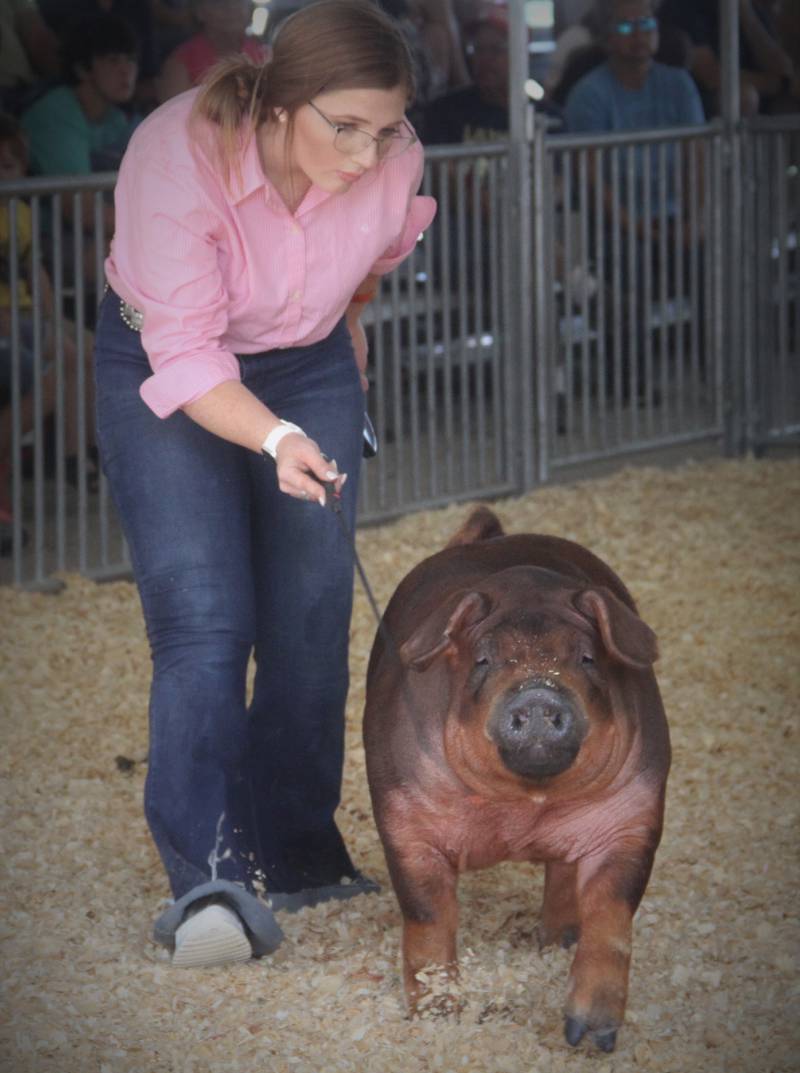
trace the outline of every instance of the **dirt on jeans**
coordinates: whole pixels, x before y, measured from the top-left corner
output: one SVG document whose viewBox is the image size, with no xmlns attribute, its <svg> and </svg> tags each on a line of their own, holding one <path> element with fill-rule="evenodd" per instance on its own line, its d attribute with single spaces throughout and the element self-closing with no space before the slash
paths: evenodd
<svg viewBox="0 0 800 1073">
<path fill-rule="evenodd" d="M 4 994 L 0 1016 L 0 1068 L 15 1073 L 308 1073 L 312 1071 L 549 1073 L 557 1071 L 700 1073 L 787 1073 L 798 1068 L 798 887 L 798 701 L 800 694 L 800 461 L 716 461 L 667 470 L 632 468 L 595 481 L 545 488 L 495 506 L 509 532 L 545 531 L 579 540 L 618 570 L 661 640 L 658 672 L 675 748 L 663 842 L 636 922 L 628 1015 L 613 1055 L 568 1047 L 563 1039 L 561 1010 L 571 954 L 560 949 L 537 953 L 534 935 L 542 884 L 541 868 L 512 864 L 464 876 L 460 885 L 463 1012 L 458 1020 L 406 1020 L 399 971 L 400 919 L 370 811 L 360 734 L 366 661 L 375 628 L 367 602 L 357 587 L 352 632 L 352 687 L 348 713 L 348 749 L 340 823 L 358 866 L 382 883 L 383 893 L 279 917 L 287 939 L 274 956 L 229 968 L 179 971 L 150 939 L 151 923 L 169 893 L 142 816 L 149 661 L 137 595 L 131 583 L 100 585 L 70 575 L 60 596 L 0 590 L 3 832 L 0 937 Z M 359 532 L 359 550 L 382 607 L 404 573 L 425 554 L 439 549 L 470 509 L 460 505 Z"/>
</svg>

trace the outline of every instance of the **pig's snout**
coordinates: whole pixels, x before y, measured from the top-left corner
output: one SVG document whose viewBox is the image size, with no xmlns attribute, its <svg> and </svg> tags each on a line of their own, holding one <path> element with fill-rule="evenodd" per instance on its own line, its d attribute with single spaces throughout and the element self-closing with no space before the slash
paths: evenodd
<svg viewBox="0 0 800 1073">
<path fill-rule="evenodd" d="M 488 732 L 497 747 L 504 764 L 512 771 L 525 777 L 540 778 L 557 774 L 567 769 L 575 759 L 585 736 L 585 720 L 573 701 L 563 692 L 548 685 L 533 683 L 505 696 L 496 707 L 489 720 Z"/>
</svg>

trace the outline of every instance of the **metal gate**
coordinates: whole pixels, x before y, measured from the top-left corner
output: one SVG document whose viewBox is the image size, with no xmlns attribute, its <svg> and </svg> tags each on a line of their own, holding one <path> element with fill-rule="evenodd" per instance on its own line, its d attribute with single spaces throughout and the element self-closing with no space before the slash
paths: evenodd
<svg viewBox="0 0 800 1073">
<path fill-rule="evenodd" d="M 730 453 L 796 443 L 800 422 L 798 382 L 798 225 L 800 221 L 800 116 L 725 129 L 720 125 L 615 136 L 551 136 L 537 126 L 529 139 L 499 144 L 431 148 L 427 155 L 425 190 L 440 202 L 436 221 L 407 263 L 383 282 L 378 299 L 365 314 L 371 346 L 369 407 L 382 443 L 378 457 L 365 465 L 360 498 L 362 524 L 460 500 L 520 493 L 573 467 L 590 474 L 592 465 L 666 449 L 693 451 L 700 442 Z M 12 299 L 5 351 L 12 375 L 3 417 L 11 434 L 9 456 L 14 526 L 0 569 L 0 581 L 47 588 L 59 572 L 75 570 L 99 579 L 128 572 L 126 550 L 104 479 L 91 480 L 91 325 L 102 282 L 103 202 L 113 187 L 113 174 L 77 180 L 36 180 L 0 185 L 0 199 L 8 200 L 11 225 L 9 284 Z M 22 203 L 29 206 L 33 228 L 32 259 L 50 273 L 55 314 L 49 322 L 35 274 L 31 316 L 19 308 L 15 297 L 22 268 L 16 224 Z M 33 355 L 33 382 L 25 392 L 21 374 L 24 347 Z M 70 199 L 69 227 L 64 221 L 65 200 Z"/>
</svg>

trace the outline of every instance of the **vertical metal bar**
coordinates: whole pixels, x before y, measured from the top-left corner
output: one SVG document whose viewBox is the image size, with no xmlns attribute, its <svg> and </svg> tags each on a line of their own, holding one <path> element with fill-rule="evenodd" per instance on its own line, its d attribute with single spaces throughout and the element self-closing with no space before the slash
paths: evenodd
<svg viewBox="0 0 800 1073">
<path fill-rule="evenodd" d="M 451 269 L 452 254 L 451 221 L 450 169 L 443 175 L 441 187 L 441 200 L 438 213 L 441 220 L 441 249 L 442 341 L 442 365 L 441 378 L 443 394 L 444 426 L 442 442 L 444 458 L 445 486 L 451 492 L 454 486 L 453 417 L 451 382 L 452 378 L 451 359 L 452 337 L 452 292 Z"/>
<path fill-rule="evenodd" d="M 636 145 L 625 145 L 627 228 L 627 277 L 626 281 L 627 301 L 627 350 L 628 406 L 631 413 L 631 435 L 636 441 L 639 431 L 638 391 L 639 385 L 638 352 L 638 326 L 639 322 L 636 244 L 636 222 L 637 216 L 636 193 Z"/>
<path fill-rule="evenodd" d="M 500 286 L 501 277 L 500 260 L 501 254 L 502 200 L 500 193 L 502 185 L 500 175 L 502 161 L 494 157 L 490 174 L 489 203 L 490 207 L 489 226 L 489 322 L 487 326 L 492 339 L 490 352 L 491 359 L 492 406 L 491 413 L 494 448 L 494 478 L 503 472 L 504 460 L 509 457 L 503 431 L 506 427 L 504 415 L 508 407 L 508 391 L 503 371 L 508 363 L 501 360 L 507 344 L 506 326 L 501 317 Z"/>
<path fill-rule="evenodd" d="M 575 411 L 574 338 L 575 319 L 573 312 L 572 277 L 572 261 L 573 239 L 572 227 L 573 207 L 573 181 L 572 177 L 573 151 L 568 149 L 559 154 L 562 170 L 563 198 L 563 240 L 562 244 L 563 266 L 563 307 L 562 322 L 564 327 L 563 334 L 564 362 L 564 415 L 566 447 L 569 454 L 574 450 Z"/>
<path fill-rule="evenodd" d="M 419 410 L 420 403 L 419 396 L 420 380 L 418 345 L 418 324 L 419 312 L 417 306 L 417 267 L 419 263 L 419 248 L 417 246 L 405 264 L 405 273 L 407 301 L 408 337 L 408 371 L 409 389 L 408 393 L 409 413 L 411 489 L 411 498 L 417 501 L 422 497 L 421 478 L 421 452 Z"/>
<path fill-rule="evenodd" d="M 659 177 L 659 298 L 660 313 L 659 332 L 659 367 L 662 399 L 663 427 L 666 432 L 666 417 L 669 411 L 667 372 L 669 356 L 668 346 L 669 321 L 673 312 L 670 308 L 670 270 L 668 253 L 669 225 L 670 220 L 668 212 L 669 192 L 669 174 L 667 164 L 668 143 L 660 142 L 658 149 Z M 655 396 L 654 371 L 651 367 L 647 372 L 648 381 L 646 390 L 648 427 L 652 432 L 654 425 L 653 409 Z"/>
<path fill-rule="evenodd" d="M 428 447 L 427 466 L 429 494 L 433 499 L 438 493 L 439 488 L 438 447 L 438 427 L 436 407 L 436 373 L 434 347 L 435 335 L 434 323 L 435 319 L 434 300 L 434 245 L 429 234 L 423 241 L 425 261 L 425 348 L 426 420 L 425 424 Z M 426 168 L 426 193 L 430 194 L 433 172 L 433 168 Z M 436 169 L 437 178 L 441 179 L 442 166 L 440 163 Z"/>
<path fill-rule="evenodd" d="M 742 412 L 740 432 L 742 448 L 750 441 L 749 381 L 752 362 L 754 305 L 757 292 L 753 272 L 758 254 L 753 222 L 755 189 L 753 183 L 753 143 L 745 130 L 742 136 L 743 191 L 742 250 L 742 348 L 741 387 Z"/>
<path fill-rule="evenodd" d="M 622 404 L 623 348 L 622 273 L 622 244 L 620 147 L 616 146 L 612 149 L 611 164 L 612 282 L 613 352 L 613 400 L 616 430 L 616 442 L 619 447 L 623 441 Z"/>
<path fill-rule="evenodd" d="M 673 362 L 675 387 L 676 424 L 678 428 L 685 428 L 684 367 L 684 336 L 686 328 L 686 304 L 684 270 L 685 236 L 688 232 L 684 192 L 684 174 L 693 142 L 677 140 L 674 147 L 674 219 L 672 256 L 674 263 L 674 297 L 675 309 L 673 334 L 674 344 Z M 662 395 L 666 401 L 668 385 L 665 372 L 662 378 Z M 665 425 L 667 412 L 665 408 Z"/>
<path fill-rule="evenodd" d="M 789 257 L 788 242 L 790 229 L 787 207 L 787 178 L 786 137 L 780 132 L 776 132 L 776 188 L 773 202 L 776 208 L 776 223 L 775 232 L 778 238 L 778 278 L 776 312 L 778 325 L 776 362 L 777 370 L 776 397 L 778 401 L 775 417 L 779 430 L 784 431 L 789 425 L 789 405 L 790 391 L 788 371 L 789 365 L 789 327 L 788 304 L 789 282 L 788 261 Z"/>
<path fill-rule="evenodd" d="M 699 344 L 700 334 L 701 293 L 700 286 L 700 264 L 708 266 L 711 247 L 708 233 L 704 233 L 701 240 L 699 225 L 699 210 L 698 153 L 708 156 L 708 143 L 704 140 L 691 142 L 691 151 L 688 160 L 688 249 L 688 310 L 690 317 L 688 332 L 690 339 L 690 394 L 694 413 L 699 421 L 700 346 Z"/>
<path fill-rule="evenodd" d="M 536 377 L 535 382 L 536 408 L 537 479 L 544 484 L 549 476 L 551 431 L 550 424 L 555 418 L 552 389 L 552 363 L 558 360 L 558 347 L 550 345 L 548 334 L 554 300 L 552 273 L 548 271 L 546 224 L 554 214 L 546 212 L 546 206 L 552 204 L 552 191 L 546 179 L 549 154 L 546 144 L 544 123 L 537 123 L 534 132 L 533 166 L 532 177 L 533 269 Z"/>
<path fill-rule="evenodd" d="M 85 252 L 82 196 L 79 191 L 73 194 L 73 235 L 74 243 L 76 366 L 75 388 L 76 396 L 69 403 L 75 407 L 75 417 L 77 428 L 82 431 L 85 427 L 85 373 L 86 365 L 85 342 L 85 308 L 86 300 L 84 276 Z M 79 434 L 77 464 L 79 569 L 84 574 L 88 567 L 88 528 L 87 524 L 88 508 L 85 463 L 85 443 Z"/>
<path fill-rule="evenodd" d="M 35 580 L 42 581 L 46 578 L 45 557 L 45 538 L 46 522 L 44 489 L 45 473 L 45 436 L 43 398 L 43 374 L 44 366 L 43 345 L 42 298 L 40 274 L 35 269 L 32 282 L 33 320 L 33 364 L 34 386 L 33 394 L 34 406 L 34 546 Z M 41 224 L 40 207 L 40 198 L 36 195 L 30 200 L 32 235 L 31 259 L 34 266 L 41 265 L 41 252 L 39 240 Z"/>
<path fill-rule="evenodd" d="M 66 569 L 67 529 L 66 481 L 65 457 L 66 453 L 67 404 L 66 391 L 65 356 L 63 259 L 63 223 L 61 194 L 54 194 L 51 203 L 51 216 L 53 263 L 52 273 L 55 383 L 56 492 L 56 560 L 59 571 Z"/>
<path fill-rule="evenodd" d="M 400 337 L 401 315 L 399 299 L 399 274 L 395 272 L 389 276 L 389 290 L 391 306 L 390 322 L 391 328 L 391 344 L 390 348 L 392 385 L 392 404 L 395 448 L 395 504 L 401 507 L 405 505 L 405 468 L 407 448 L 407 442 L 404 429 L 403 410 L 403 373 Z"/>
<path fill-rule="evenodd" d="M 580 149 L 579 160 L 579 193 L 578 197 L 579 213 L 579 264 L 582 287 L 580 298 L 581 320 L 581 425 L 584 444 L 589 445 L 591 433 L 591 374 L 590 370 L 591 330 L 586 283 L 587 279 L 589 210 L 587 149 Z"/>
<path fill-rule="evenodd" d="M 606 149 L 601 147 L 594 151 L 594 200 L 595 256 L 593 270 L 597 280 L 596 309 L 597 331 L 597 389 L 599 438 L 601 446 L 608 447 L 607 402 L 610 379 L 608 370 L 606 300 L 607 291 L 605 275 L 606 257 L 605 243 L 606 225 L 606 216 L 604 198 Z"/>
<path fill-rule="evenodd" d="M 484 334 L 484 287 L 483 196 L 489 193 L 489 174 L 494 162 L 491 158 L 484 161 L 484 167 L 480 169 L 473 167 L 471 174 L 471 247 L 473 254 L 474 285 L 472 289 L 474 318 L 471 328 L 475 343 L 475 365 L 474 370 L 475 392 L 475 429 L 477 433 L 477 486 L 485 484 L 489 457 L 487 433 L 485 395 L 488 386 L 486 380 L 483 342 Z M 476 436 L 472 434 L 472 450 L 476 445 Z"/>
<path fill-rule="evenodd" d="M 468 312 L 468 295 L 469 253 L 473 258 L 479 255 L 479 251 L 468 251 L 466 219 L 466 181 L 469 174 L 465 160 L 459 160 L 457 168 L 457 203 L 458 267 L 458 307 L 457 311 L 458 327 L 458 357 L 457 380 L 459 393 L 460 431 L 460 463 L 461 487 L 465 489 L 470 486 L 471 467 L 470 462 L 469 379 L 469 362 L 468 339 L 469 335 Z M 471 170 L 480 170 L 480 158 L 471 160 Z M 452 380 L 450 389 L 455 390 L 456 381 Z"/>
<path fill-rule="evenodd" d="M 21 584 L 24 578 L 22 504 L 22 434 L 21 413 L 22 397 L 21 370 L 22 366 L 20 309 L 19 302 L 20 269 L 19 258 L 19 199 L 11 198 L 8 203 L 9 219 L 9 282 L 11 297 L 10 322 L 11 346 L 11 414 L 12 426 L 11 471 L 12 546 L 13 574 L 15 583 Z"/>
<path fill-rule="evenodd" d="M 94 292 L 98 308 L 103 296 L 104 266 L 106 247 L 104 201 L 106 195 L 101 192 L 99 197 L 96 197 L 94 207 L 94 240 L 96 292 Z M 102 566 L 107 567 L 110 561 L 109 548 L 109 522 L 107 489 L 104 476 L 99 472 L 98 477 L 99 482 L 96 500 L 99 544 L 98 557 Z M 94 361 L 93 356 L 89 368 L 90 379 L 94 378 Z M 95 397 L 92 389 L 90 397 Z M 90 418 L 90 427 L 94 426 Z M 87 444 L 89 438 L 87 433 L 86 440 Z"/>
<path fill-rule="evenodd" d="M 647 430 L 652 433 L 652 405 L 653 349 L 653 313 L 654 309 L 653 288 L 653 266 L 654 262 L 653 239 L 653 223 L 655 215 L 652 199 L 652 160 L 653 148 L 647 144 L 635 149 L 642 161 L 642 202 L 641 219 L 643 224 L 642 257 L 642 281 L 641 322 L 642 342 L 644 350 L 643 359 L 644 384 L 642 394 L 645 401 Z M 663 188 L 661 184 L 662 177 L 659 169 L 659 193 L 657 238 L 660 243 L 665 223 L 665 214 L 663 210 Z M 630 406 L 635 407 L 638 402 L 632 393 Z M 662 301 L 660 311 L 662 320 L 665 312 Z M 631 219 L 631 227 L 638 220 L 638 216 Z M 659 271 L 659 284 L 663 278 L 663 271 Z M 662 145 L 655 151 L 659 153 Z"/>
<path fill-rule="evenodd" d="M 715 384 L 716 412 L 715 422 L 721 429 L 726 421 L 728 403 L 726 391 L 726 378 L 728 371 L 726 360 L 725 316 L 726 310 L 723 305 L 723 290 L 727 262 L 726 255 L 727 249 L 723 234 L 723 222 L 727 208 L 723 204 L 723 153 L 725 149 L 721 136 L 716 135 L 712 143 L 712 165 L 709 176 L 707 203 L 713 241 L 713 271 L 709 273 L 710 292 L 708 298 L 709 352 L 711 357 Z"/>
<path fill-rule="evenodd" d="M 371 305 L 374 310 L 373 333 L 375 400 L 375 415 L 377 431 L 384 444 L 384 449 L 380 450 L 375 460 L 377 464 L 376 499 L 378 507 L 386 507 L 389 461 L 395 454 L 394 430 L 389 429 L 387 421 L 387 375 L 384 330 L 386 319 L 386 306 L 385 283 L 383 277 L 379 282 L 377 294 Z"/>
</svg>

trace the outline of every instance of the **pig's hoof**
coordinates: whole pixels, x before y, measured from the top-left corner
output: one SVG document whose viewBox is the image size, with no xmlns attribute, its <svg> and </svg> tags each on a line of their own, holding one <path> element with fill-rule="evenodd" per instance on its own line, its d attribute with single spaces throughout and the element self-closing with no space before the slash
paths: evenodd
<svg viewBox="0 0 800 1073">
<path fill-rule="evenodd" d="M 617 1027 L 606 1027 L 590 1030 L 587 1022 L 581 1018 L 576 1018 L 566 1015 L 564 1028 L 566 1041 L 573 1047 L 577 1046 L 588 1032 L 590 1037 L 601 1051 L 608 1053 L 614 1050 L 617 1034 Z"/>
</svg>

